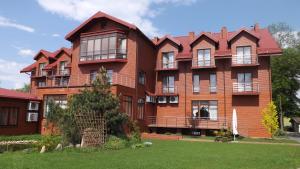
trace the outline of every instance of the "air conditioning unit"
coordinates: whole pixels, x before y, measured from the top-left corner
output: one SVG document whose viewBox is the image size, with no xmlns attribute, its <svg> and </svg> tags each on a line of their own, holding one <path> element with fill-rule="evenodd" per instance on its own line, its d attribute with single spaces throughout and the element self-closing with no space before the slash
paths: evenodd
<svg viewBox="0 0 300 169">
<path fill-rule="evenodd" d="M 169 103 L 178 103 L 178 96 L 170 96 L 169 99 Z"/>
<path fill-rule="evenodd" d="M 38 113 L 34 113 L 30 112 L 28 113 L 27 114 L 27 122 L 37 122 L 38 120 Z"/>
<path fill-rule="evenodd" d="M 167 98 L 163 96 L 159 96 L 158 99 L 158 103 L 167 103 Z"/>
<path fill-rule="evenodd" d="M 28 105 L 28 110 L 32 110 L 37 111 L 39 108 L 39 102 L 30 101 Z"/>
<path fill-rule="evenodd" d="M 155 97 L 153 96 L 146 96 L 146 102 L 149 103 L 155 103 L 156 101 L 155 102 Z"/>
</svg>

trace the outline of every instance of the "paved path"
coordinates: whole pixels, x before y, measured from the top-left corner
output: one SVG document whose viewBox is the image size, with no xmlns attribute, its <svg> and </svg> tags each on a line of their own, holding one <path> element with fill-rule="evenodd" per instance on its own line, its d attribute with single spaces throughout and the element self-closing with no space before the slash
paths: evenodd
<svg viewBox="0 0 300 169">
<path fill-rule="evenodd" d="M 287 134 L 289 139 L 294 140 L 300 143 L 300 133 L 288 132 Z"/>
</svg>

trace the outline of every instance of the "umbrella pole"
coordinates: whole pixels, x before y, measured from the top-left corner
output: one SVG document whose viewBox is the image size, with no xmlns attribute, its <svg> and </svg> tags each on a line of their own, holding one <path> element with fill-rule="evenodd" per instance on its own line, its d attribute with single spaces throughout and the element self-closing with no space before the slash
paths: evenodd
<svg viewBox="0 0 300 169">
<path fill-rule="evenodd" d="M 234 142 L 235 140 L 235 133 L 234 135 Z"/>
</svg>

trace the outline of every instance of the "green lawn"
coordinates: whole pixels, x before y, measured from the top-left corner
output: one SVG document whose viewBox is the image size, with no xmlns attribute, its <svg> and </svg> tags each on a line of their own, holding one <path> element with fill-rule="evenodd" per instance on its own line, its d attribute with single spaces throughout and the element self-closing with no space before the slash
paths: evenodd
<svg viewBox="0 0 300 169">
<path fill-rule="evenodd" d="M 232 169 L 250 169 L 254 168 L 277 169 L 296 169 L 300 167 L 300 146 L 270 145 L 237 144 L 197 142 L 177 141 L 165 141 L 153 140 L 153 146 L 140 149 L 130 149 L 130 148 L 119 150 L 105 150 L 93 152 L 71 151 L 56 152 L 41 154 L 38 153 L 26 154 L 22 152 L 13 152 L 0 154 L 0 169 L 19 169 L 23 168 L 34 169 L 72 169 L 94 169 L 96 168 L 103 169 L 163 169 L 167 168 L 174 169 L 207 169 L 211 168 Z"/>
</svg>

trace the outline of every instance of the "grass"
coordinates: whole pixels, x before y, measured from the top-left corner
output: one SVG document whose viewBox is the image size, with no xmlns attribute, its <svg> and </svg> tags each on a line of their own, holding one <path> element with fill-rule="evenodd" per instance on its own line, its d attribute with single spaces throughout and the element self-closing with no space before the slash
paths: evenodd
<svg viewBox="0 0 300 169">
<path fill-rule="evenodd" d="M 81 168 L 90 169 L 98 168 L 105 169 L 122 169 L 126 168 L 135 169 L 200 169 L 214 168 L 227 169 L 237 169 L 241 168 L 245 169 L 296 169 L 300 167 L 300 146 L 272 145 L 235 144 L 199 142 L 175 141 L 166 141 L 154 140 L 152 147 L 137 149 L 108 150 L 90 151 L 85 152 L 76 150 L 69 151 L 45 153 L 46 154 L 33 153 L 27 154 L 20 152 L 12 152 L 0 154 L 0 169 L 21 169 L 26 168 L 35 169 L 39 168 L 48 169 L 83 169 Z"/>
<path fill-rule="evenodd" d="M 35 140 L 37 141 L 42 139 L 42 136 L 39 134 L 35 134 L 31 135 L 26 135 L 10 136 L 0 136 L 0 141 L 14 141 L 29 140 Z"/>
</svg>

